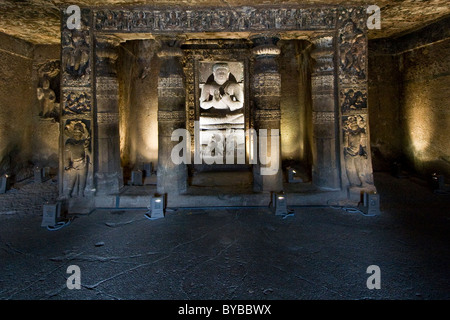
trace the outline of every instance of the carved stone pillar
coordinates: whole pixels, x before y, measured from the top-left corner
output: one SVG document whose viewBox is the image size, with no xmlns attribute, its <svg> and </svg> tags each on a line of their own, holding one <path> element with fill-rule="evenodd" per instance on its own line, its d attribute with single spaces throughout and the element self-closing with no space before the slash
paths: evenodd
<svg viewBox="0 0 450 320">
<path fill-rule="evenodd" d="M 96 63 L 95 77 L 96 99 L 96 107 L 95 120 L 96 118 L 95 173 L 97 194 L 117 194 L 123 185 L 123 179 L 120 161 L 119 117 L 118 87 L 118 83 L 116 71 L 116 61 L 118 57 L 118 53 L 116 47 L 119 43 L 113 39 L 105 37 L 97 36 L 95 49 Z"/>
<path fill-rule="evenodd" d="M 66 22 L 69 16 L 65 11 L 61 12 L 62 19 L 61 30 L 61 97 L 60 120 L 60 144 L 59 191 L 61 199 L 70 199 L 69 204 L 82 203 L 89 207 L 87 198 L 93 196 L 95 190 L 93 180 L 93 107 L 92 56 L 93 52 L 92 39 L 92 34 L 90 30 L 91 13 L 90 9 L 82 9 L 80 29 L 68 29 Z"/>
<path fill-rule="evenodd" d="M 279 137 L 281 114 L 280 108 L 281 82 L 281 77 L 278 66 L 277 58 L 280 53 L 280 49 L 276 45 L 279 40 L 277 35 L 269 34 L 271 35 L 259 35 L 251 37 L 254 45 L 253 50 L 253 68 L 251 78 L 251 113 L 253 117 L 254 126 L 258 136 L 258 155 L 254 154 L 253 157 L 257 157 L 257 164 L 253 165 L 253 188 L 255 192 L 268 191 L 278 192 L 283 190 L 281 163 L 280 136 Z M 263 158 L 267 154 L 260 149 L 265 139 L 267 142 L 267 149 L 270 162 L 266 164 Z M 271 143 L 277 141 L 277 147 Z M 265 138 L 264 130 L 268 130 Z M 272 136 L 276 139 L 272 141 Z"/>
<path fill-rule="evenodd" d="M 369 118 L 367 92 L 367 32 L 366 23 L 367 15 L 364 7 L 339 10 L 337 35 L 338 61 L 338 89 L 341 118 L 341 129 L 342 139 L 341 152 L 343 185 L 348 187 L 350 197 L 359 200 L 360 194 L 364 192 L 371 192 L 375 191 L 373 179 L 372 163 L 370 145 Z"/>
<path fill-rule="evenodd" d="M 312 155 L 313 159 L 312 164 L 312 181 L 317 187 L 328 189 L 340 189 L 340 175 L 338 159 L 337 144 L 339 140 L 336 129 L 337 121 L 337 109 L 335 93 L 335 71 L 334 64 L 335 58 L 334 41 L 334 37 L 328 34 L 324 34 L 311 39 L 313 45 L 313 49 L 311 55 L 315 62 L 313 66 L 311 77 L 312 105 L 312 122 L 313 138 Z"/>
<path fill-rule="evenodd" d="M 161 64 L 158 82 L 158 158 L 157 181 L 157 191 L 161 194 L 180 194 L 186 192 L 187 188 L 187 169 L 186 164 L 175 164 L 171 158 L 171 154 L 173 147 L 179 143 L 179 141 L 171 141 L 171 135 L 175 129 L 186 129 L 186 118 L 185 99 L 186 95 L 185 86 L 185 82 L 181 60 L 183 53 L 180 47 L 180 41 L 173 39 L 161 39 L 161 49 L 158 53 L 158 56 L 161 60 Z"/>
</svg>

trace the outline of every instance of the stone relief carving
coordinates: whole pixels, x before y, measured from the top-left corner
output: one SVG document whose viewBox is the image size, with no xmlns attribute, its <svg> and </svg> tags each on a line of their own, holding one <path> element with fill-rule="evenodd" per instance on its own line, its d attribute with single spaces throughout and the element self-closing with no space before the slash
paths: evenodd
<svg viewBox="0 0 450 320">
<path fill-rule="evenodd" d="M 117 113 L 112 113 L 100 112 L 98 113 L 97 114 L 97 122 L 100 124 L 117 124 L 119 121 L 119 114 Z"/>
<path fill-rule="evenodd" d="M 368 155 L 368 144 L 366 115 L 364 114 L 357 115 L 343 116 L 344 145 L 343 143 L 344 151 L 345 165 L 348 179 L 349 179 L 350 186 L 365 186 L 373 183 L 367 175 L 368 171 L 366 171 Z"/>
<path fill-rule="evenodd" d="M 88 92 L 80 91 L 68 91 L 64 93 L 64 106 L 63 113 L 64 115 L 75 114 L 85 114 L 90 112 L 92 103 L 91 100 L 91 96 Z"/>
<path fill-rule="evenodd" d="M 350 113 L 361 113 L 361 111 L 367 110 L 367 91 L 364 89 L 359 90 L 350 88 L 351 89 L 346 89 L 342 90 L 340 94 L 341 104 L 341 110 L 343 114 Z"/>
<path fill-rule="evenodd" d="M 37 88 L 37 97 L 40 102 L 41 106 L 40 116 L 44 118 L 53 118 L 58 119 L 59 108 L 57 103 L 55 103 L 56 99 L 56 95 L 54 91 L 50 87 L 50 83 L 49 79 L 44 78 L 42 82 L 42 86 Z"/>
<path fill-rule="evenodd" d="M 158 121 L 181 121 L 185 120 L 186 116 L 186 115 L 185 111 L 163 111 L 159 110 L 158 113 Z"/>
<path fill-rule="evenodd" d="M 59 106 L 58 99 L 60 87 L 59 81 L 60 65 L 59 60 L 52 60 L 54 61 L 49 61 L 43 64 L 38 67 L 39 82 L 37 90 L 37 97 L 40 103 L 40 110 L 39 115 L 43 118 L 52 118 L 56 121 L 59 121 Z"/>
<path fill-rule="evenodd" d="M 81 86 L 89 84 L 91 67 L 90 66 L 90 39 L 89 32 L 85 31 L 69 30 L 62 31 L 62 59 L 63 81 L 65 85 L 81 85 Z"/>
<path fill-rule="evenodd" d="M 244 7 L 232 9 L 219 8 L 203 9 L 194 11 L 177 9 L 173 10 L 105 10 L 101 9 L 94 12 L 95 30 L 102 30 L 127 31 L 131 32 L 140 31 L 203 31 L 207 30 L 214 31 L 232 31 L 253 30 L 257 31 L 278 29 L 282 30 L 315 29 L 327 29 L 334 28 L 336 23 L 336 9 L 332 8 L 270 8 L 259 8 Z"/>
<path fill-rule="evenodd" d="M 89 122 L 80 120 L 68 120 L 65 125 L 64 132 L 68 139 L 66 139 L 64 146 L 64 197 L 68 198 L 73 197 L 84 197 L 89 168 L 91 165 L 91 150 L 90 137 Z"/>
<path fill-rule="evenodd" d="M 159 97 L 173 97 L 171 98 L 184 97 L 185 95 L 185 90 L 182 77 L 177 75 L 171 75 L 173 76 L 162 78 L 161 76 L 158 81 L 158 93 Z"/>
<path fill-rule="evenodd" d="M 280 120 L 281 118 L 281 111 L 279 110 L 255 110 L 254 112 L 254 116 L 255 120 Z"/>
<path fill-rule="evenodd" d="M 278 73 L 262 73 L 254 76 L 253 83 L 254 97 L 281 96 L 281 75 Z"/>
<path fill-rule="evenodd" d="M 364 17 L 366 17 L 365 11 L 360 8 L 353 8 L 349 9 L 344 9 L 341 13 L 338 24 L 339 24 L 339 66 L 343 73 L 344 77 L 355 78 L 353 81 L 361 80 L 365 80 L 367 75 L 366 68 L 366 58 L 367 44 L 366 35 L 364 31 Z M 344 81 L 345 83 L 345 79 L 340 79 Z"/>
<path fill-rule="evenodd" d="M 334 112 L 313 112 L 312 115 L 312 120 L 314 124 L 320 124 L 331 123 L 335 121 L 335 116 Z"/>
</svg>

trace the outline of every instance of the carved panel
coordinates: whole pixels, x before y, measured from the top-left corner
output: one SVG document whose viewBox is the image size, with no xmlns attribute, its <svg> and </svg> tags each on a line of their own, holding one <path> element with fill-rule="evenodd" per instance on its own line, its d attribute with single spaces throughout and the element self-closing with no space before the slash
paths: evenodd
<svg viewBox="0 0 450 320">
<path fill-rule="evenodd" d="M 351 8 L 349 9 L 343 9 L 339 17 L 338 28 L 339 26 L 338 36 L 340 79 L 341 83 L 349 83 L 351 84 L 365 81 L 367 76 L 367 68 L 366 64 L 367 50 L 367 38 L 364 27 L 364 23 L 367 15 L 366 14 L 364 8 Z"/>
<path fill-rule="evenodd" d="M 342 89 L 340 93 L 340 98 L 341 112 L 344 114 L 354 114 L 358 113 L 367 112 L 367 91 L 365 88 L 361 89 L 352 88 Z"/>
<path fill-rule="evenodd" d="M 91 93 L 88 91 L 82 90 L 78 90 L 74 88 L 73 90 L 65 90 L 63 93 L 63 102 L 64 100 L 63 108 L 63 115 L 78 114 L 86 114 L 90 113 L 92 104 L 92 100 Z"/>
<path fill-rule="evenodd" d="M 62 61 L 63 81 L 63 85 L 70 86 L 86 86 L 90 84 L 91 69 L 90 58 L 91 50 L 90 35 L 88 31 L 68 30 L 64 30 L 62 33 L 61 45 L 62 43 Z"/>
</svg>

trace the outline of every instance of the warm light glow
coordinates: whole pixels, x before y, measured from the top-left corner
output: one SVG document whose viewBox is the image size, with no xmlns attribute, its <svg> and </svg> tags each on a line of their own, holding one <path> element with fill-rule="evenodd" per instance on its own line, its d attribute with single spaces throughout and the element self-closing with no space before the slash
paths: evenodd
<svg viewBox="0 0 450 320">
<path fill-rule="evenodd" d="M 155 202 L 160 203 L 162 201 L 160 199 L 156 199 Z"/>
<path fill-rule="evenodd" d="M 408 129 L 407 133 L 415 156 L 419 161 L 426 161 L 430 159 L 429 151 L 432 137 L 434 132 L 433 117 L 431 113 L 432 107 L 432 103 L 430 93 L 427 86 L 423 86 L 420 90 L 412 90 L 411 88 L 405 92 L 405 99 L 408 103 L 405 109 L 405 118 Z"/>
</svg>

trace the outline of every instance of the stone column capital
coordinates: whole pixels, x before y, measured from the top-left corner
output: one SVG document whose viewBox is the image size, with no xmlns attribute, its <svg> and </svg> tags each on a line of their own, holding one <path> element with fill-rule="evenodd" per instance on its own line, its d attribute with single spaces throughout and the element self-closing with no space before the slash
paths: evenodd
<svg viewBox="0 0 450 320">
<path fill-rule="evenodd" d="M 158 37 L 157 40 L 160 46 L 160 48 L 157 54 L 158 58 L 163 58 L 182 57 L 184 54 L 182 50 L 181 51 L 181 46 L 185 40 L 185 37 L 180 36 L 172 37 L 162 36 L 164 37 Z"/>
<path fill-rule="evenodd" d="M 329 56 L 333 56 L 335 51 L 333 46 L 334 42 L 334 36 L 330 34 L 320 34 L 310 38 L 310 40 L 312 44 L 311 57 L 316 60 L 321 57 Z"/>
<path fill-rule="evenodd" d="M 257 34 L 250 36 L 250 40 L 253 42 L 254 46 L 252 51 L 255 56 L 278 56 L 281 52 L 281 51 L 277 44 L 280 39 L 280 35 L 276 33 L 263 33 L 261 34 Z"/>
<path fill-rule="evenodd" d="M 96 41 L 95 52 L 97 68 L 97 74 L 100 76 L 105 76 L 107 75 L 112 76 L 116 76 L 116 62 L 118 58 L 119 54 L 117 49 L 120 42 L 116 37 L 104 35 L 99 35 L 101 36 L 96 36 Z"/>
</svg>

